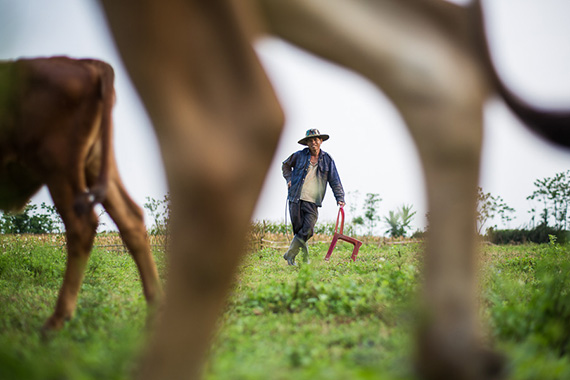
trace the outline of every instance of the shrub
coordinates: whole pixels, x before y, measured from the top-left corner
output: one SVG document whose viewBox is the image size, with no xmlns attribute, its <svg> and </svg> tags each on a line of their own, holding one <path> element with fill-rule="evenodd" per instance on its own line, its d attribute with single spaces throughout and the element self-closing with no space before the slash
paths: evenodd
<svg viewBox="0 0 570 380">
<path fill-rule="evenodd" d="M 549 236 L 556 236 L 558 242 L 562 244 L 570 241 L 570 231 L 561 230 L 551 227 L 543 225 L 540 225 L 530 230 L 524 229 L 513 229 L 501 230 L 489 229 L 487 232 L 487 240 L 495 244 L 510 244 L 514 243 L 521 244 L 530 242 L 539 244 L 542 243 L 547 243 L 550 241 Z"/>
<path fill-rule="evenodd" d="M 168 192 L 161 201 L 150 197 L 146 197 L 147 202 L 144 203 L 143 207 L 147 209 L 153 219 L 153 223 L 152 227 L 147 230 L 150 235 L 167 235 L 169 231 L 169 227 L 171 211 L 170 206 L 170 196 Z"/>
<path fill-rule="evenodd" d="M 50 206 L 44 203 L 39 206 L 29 202 L 21 213 L 1 213 L 0 218 L 0 233 L 7 234 L 41 234 L 61 232 L 62 222 L 54 206 Z"/>
</svg>

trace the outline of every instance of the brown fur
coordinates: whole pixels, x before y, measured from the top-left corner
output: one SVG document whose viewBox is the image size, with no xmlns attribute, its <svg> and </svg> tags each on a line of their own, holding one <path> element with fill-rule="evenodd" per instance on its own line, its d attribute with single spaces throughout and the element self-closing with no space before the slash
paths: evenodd
<svg viewBox="0 0 570 380">
<path fill-rule="evenodd" d="M 0 63 L 0 140 L 0 209 L 7 211 L 19 211 L 43 185 L 47 185 L 55 206 L 63 221 L 66 231 L 68 255 L 67 268 L 54 313 L 43 327 L 48 330 L 59 329 L 73 315 L 78 294 L 98 223 L 93 207 L 95 203 L 101 203 L 115 222 L 140 271 L 146 299 L 154 303 L 160 295 L 160 284 L 146 234 L 142 211 L 129 197 L 119 177 L 112 149 L 112 110 L 114 102 L 113 69 L 106 63 L 95 60 L 75 60 L 64 57 L 26 59 Z"/>
</svg>

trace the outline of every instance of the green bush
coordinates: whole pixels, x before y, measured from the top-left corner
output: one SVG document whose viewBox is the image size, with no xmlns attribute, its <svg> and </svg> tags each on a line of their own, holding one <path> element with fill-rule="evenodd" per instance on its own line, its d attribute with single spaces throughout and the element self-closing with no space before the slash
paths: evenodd
<svg viewBox="0 0 570 380">
<path fill-rule="evenodd" d="M 41 234 L 61 232 L 63 223 L 54 206 L 49 206 L 44 202 L 39 206 L 29 202 L 21 213 L 0 213 L 0 233 L 5 234 Z"/>
<path fill-rule="evenodd" d="M 556 236 L 558 242 L 563 244 L 569 242 L 570 242 L 570 231 L 562 230 L 543 225 L 540 225 L 532 229 L 512 229 L 502 230 L 488 229 L 487 234 L 487 240 L 494 244 L 513 244 L 535 243 L 540 244 L 550 242 L 549 236 Z"/>
</svg>

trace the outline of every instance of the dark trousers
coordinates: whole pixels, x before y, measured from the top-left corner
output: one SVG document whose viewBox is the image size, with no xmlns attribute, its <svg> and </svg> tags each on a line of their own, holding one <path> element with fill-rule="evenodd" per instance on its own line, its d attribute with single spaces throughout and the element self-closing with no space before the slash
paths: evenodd
<svg viewBox="0 0 570 380">
<path fill-rule="evenodd" d="M 292 202 L 289 205 L 290 216 L 294 234 L 304 242 L 305 242 L 314 234 L 314 227 L 318 218 L 318 207 L 313 203 L 300 200 L 297 204 Z"/>
</svg>

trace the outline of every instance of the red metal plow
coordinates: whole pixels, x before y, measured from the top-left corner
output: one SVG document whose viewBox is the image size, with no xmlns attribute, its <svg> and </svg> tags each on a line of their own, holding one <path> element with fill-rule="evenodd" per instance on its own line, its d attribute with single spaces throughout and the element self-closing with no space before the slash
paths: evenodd
<svg viewBox="0 0 570 380">
<path fill-rule="evenodd" d="M 358 253 L 360 247 L 363 243 L 357 239 L 344 235 L 343 234 L 344 223 L 345 215 L 343 207 L 340 207 L 335 227 L 335 232 L 331 244 L 325 257 L 325 261 L 329 261 L 336 244 L 339 239 L 350 243 L 354 245 L 354 247 L 351 258 L 354 262 Z M 339 222 L 339 218 L 341 218 L 340 230 L 338 233 Z"/>
</svg>

